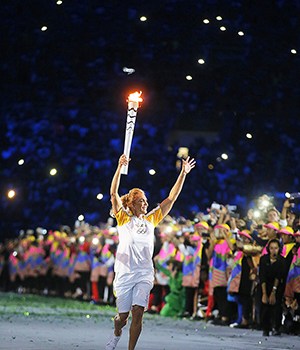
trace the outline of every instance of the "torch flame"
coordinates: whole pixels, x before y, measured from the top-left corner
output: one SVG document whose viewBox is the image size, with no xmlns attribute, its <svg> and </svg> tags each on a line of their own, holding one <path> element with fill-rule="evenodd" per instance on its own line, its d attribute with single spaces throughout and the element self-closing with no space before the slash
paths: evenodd
<svg viewBox="0 0 300 350">
<path fill-rule="evenodd" d="M 139 92 L 135 92 L 131 94 L 128 96 L 128 100 L 126 101 L 131 102 L 141 102 L 144 100 L 140 97 L 142 93 L 142 91 Z"/>
</svg>

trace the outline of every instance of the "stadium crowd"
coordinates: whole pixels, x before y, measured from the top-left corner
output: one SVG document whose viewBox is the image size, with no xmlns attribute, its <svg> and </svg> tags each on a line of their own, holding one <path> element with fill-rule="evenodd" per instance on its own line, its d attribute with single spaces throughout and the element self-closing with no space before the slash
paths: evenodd
<svg viewBox="0 0 300 350">
<path fill-rule="evenodd" d="M 155 265 L 155 283 L 150 296 L 148 312 L 173 317 L 186 317 L 192 320 L 204 320 L 215 324 L 233 327 L 262 329 L 264 336 L 284 333 L 300 335 L 300 229 L 299 216 L 293 212 L 293 198 L 284 200 L 281 212 L 271 205 L 269 196 L 263 195 L 258 199 L 257 208 L 248 209 L 246 217 L 240 218 L 235 207 L 213 203 L 205 212 L 199 212 L 193 220 L 168 216 L 164 220 L 156 229 L 153 261 Z M 97 304 L 115 304 L 112 285 L 114 274 L 114 262 L 118 238 L 117 230 L 111 217 L 108 222 L 96 227 L 77 220 L 73 231 L 67 226 L 62 226 L 59 230 L 53 231 L 42 228 L 20 232 L 19 238 L 8 240 L 1 247 L 0 253 L 1 269 L 1 290 L 22 293 L 35 293 L 84 300 Z"/>
<path fill-rule="evenodd" d="M 299 56 L 289 51 L 299 43 L 297 30 L 299 3 L 277 0 L 272 7 L 262 1 L 259 11 L 242 1 L 192 1 L 188 7 L 181 1 L 170 0 L 158 7 L 155 3 L 134 2 L 115 5 L 92 0 L 88 5 L 77 0 L 57 6 L 55 1 L 46 1 L 40 6 L 33 0 L 24 3 L 8 2 L 1 4 L 6 15 L 0 25 L 4 34 L 0 59 L 1 81 L 1 104 L 0 133 L 1 143 L 0 170 L 3 185 L 0 200 L 0 209 L 6 219 L 0 221 L 1 236 L 13 236 L 21 228 L 30 228 L 38 226 L 56 227 L 62 222 L 72 226 L 72 219 L 83 213 L 90 224 L 105 221 L 109 199 L 108 190 L 115 158 L 122 152 L 126 113 L 126 98 L 131 88 L 143 90 L 144 101 L 138 114 L 132 147 L 132 166 L 125 184 L 128 189 L 139 179 L 139 188 L 151 189 L 151 198 L 163 198 L 167 193 L 169 178 L 148 175 L 153 167 L 157 174 L 171 174 L 177 161 L 176 156 L 180 147 L 189 147 L 189 154 L 197 160 L 197 167 L 178 203 L 176 216 L 187 216 L 208 206 L 211 200 L 224 203 L 234 203 L 246 210 L 249 200 L 263 193 L 277 194 L 299 189 L 299 169 L 295 159 L 299 159 L 300 149 L 297 141 L 300 127 L 299 112 L 299 88 L 295 72 L 299 70 Z M 13 200 L 8 200 L 4 194 L 11 187 L 17 194 Z M 122 70 L 124 66 L 135 68 L 135 73 L 129 75 Z M 58 169 L 56 176 L 48 176 L 51 167 Z M 140 22 L 140 14 L 148 14 L 148 21 Z M 48 26 L 46 31 L 41 30 L 39 24 L 42 20 Z M 194 78 L 190 82 L 184 78 L 188 73 Z M 103 198 L 100 202 L 95 197 L 101 191 Z M 206 64 L 198 64 L 196 58 L 202 58 Z M 227 161 L 220 157 L 224 152 L 228 155 Z M 221 24 L 228 29 L 220 32 Z M 243 29 L 244 37 L 236 34 Z M 251 134 L 251 139 L 245 138 L 247 133 Z M 21 158 L 25 163 L 17 165 Z M 279 21 L 283 26 L 274 26 Z"/>
</svg>

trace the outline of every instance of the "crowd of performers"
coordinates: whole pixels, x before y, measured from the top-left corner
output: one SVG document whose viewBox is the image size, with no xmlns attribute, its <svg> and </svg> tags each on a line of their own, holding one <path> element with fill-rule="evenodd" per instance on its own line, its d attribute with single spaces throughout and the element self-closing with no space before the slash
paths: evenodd
<svg viewBox="0 0 300 350">
<path fill-rule="evenodd" d="M 241 219 L 226 206 L 212 207 L 206 215 L 199 213 L 193 222 L 182 218 L 175 219 L 169 216 L 156 228 L 154 261 L 155 267 L 155 284 L 150 296 L 148 312 L 173 317 L 187 317 L 193 320 L 204 319 L 215 324 L 241 328 L 254 328 L 261 329 L 264 335 L 279 335 L 283 332 L 291 334 L 300 334 L 300 232 L 299 217 L 292 212 L 290 200 L 285 200 L 280 212 L 274 207 L 266 210 L 263 218 L 254 218 L 253 209 L 249 210 L 246 217 Z M 0 245 L 0 290 L 5 291 L 15 291 L 21 293 L 36 293 L 81 299 L 101 304 L 106 303 L 113 305 L 115 301 L 112 284 L 114 276 L 114 264 L 118 238 L 116 227 L 107 224 L 101 228 L 82 223 L 72 230 L 68 227 L 63 227 L 58 231 L 47 231 L 40 228 L 33 232 L 26 232 L 17 239 L 9 240 Z"/>
</svg>

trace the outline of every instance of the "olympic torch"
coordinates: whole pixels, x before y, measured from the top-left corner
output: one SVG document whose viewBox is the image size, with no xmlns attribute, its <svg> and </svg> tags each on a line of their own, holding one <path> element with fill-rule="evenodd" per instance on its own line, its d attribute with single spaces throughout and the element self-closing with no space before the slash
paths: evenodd
<svg viewBox="0 0 300 350">
<path fill-rule="evenodd" d="M 125 136 L 124 149 L 124 153 L 129 160 L 131 146 L 134 130 L 137 113 L 138 107 L 139 107 L 139 103 L 143 101 L 143 100 L 140 96 L 142 93 L 142 91 L 138 92 L 136 92 L 129 95 L 127 100 L 128 104 L 127 114 L 126 127 Z M 128 164 L 127 166 L 123 166 L 121 170 L 121 174 L 127 175 L 128 173 Z"/>
</svg>

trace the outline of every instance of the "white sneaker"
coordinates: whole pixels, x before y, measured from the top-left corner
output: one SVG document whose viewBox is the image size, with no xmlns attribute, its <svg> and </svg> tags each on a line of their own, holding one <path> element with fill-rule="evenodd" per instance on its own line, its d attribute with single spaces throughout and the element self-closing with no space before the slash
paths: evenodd
<svg viewBox="0 0 300 350">
<path fill-rule="evenodd" d="M 112 350 L 116 349 L 116 347 L 121 337 L 122 336 L 115 336 L 115 334 L 113 333 L 110 338 L 106 345 L 105 350 Z"/>
<path fill-rule="evenodd" d="M 240 324 L 236 322 L 232 323 L 228 326 L 232 328 L 235 328 Z"/>
</svg>

